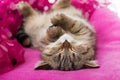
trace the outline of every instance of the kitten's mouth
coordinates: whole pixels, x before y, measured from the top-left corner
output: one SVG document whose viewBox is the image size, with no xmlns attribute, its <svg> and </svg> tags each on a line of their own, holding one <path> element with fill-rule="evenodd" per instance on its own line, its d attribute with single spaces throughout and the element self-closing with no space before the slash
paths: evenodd
<svg viewBox="0 0 120 80">
<path fill-rule="evenodd" d="M 69 41 L 65 40 L 62 45 L 62 48 L 66 48 L 67 49 L 71 48 L 71 45 Z"/>
</svg>

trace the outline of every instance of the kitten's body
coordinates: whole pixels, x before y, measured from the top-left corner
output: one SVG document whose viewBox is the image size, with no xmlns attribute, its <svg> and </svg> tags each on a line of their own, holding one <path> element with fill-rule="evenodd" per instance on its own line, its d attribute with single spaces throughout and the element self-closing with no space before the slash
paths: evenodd
<svg viewBox="0 0 120 80">
<path fill-rule="evenodd" d="M 85 65 L 92 67 L 98 67 L 98 66 L 93 60 L 94 55 L 95 37 L 95 32 L 93 28 L 91 26 L 82 16 L 81 12 L 73 7 L 74 6 L 69 5 L 70 0 L 60 0 L 54 5 L 53 6 L 53 11 L 51 11 L 48 13 L 38 13 L 35 11 L 29 6 L 27 7 L 30 8 L 31 8 L 31 15 L 29 16 L 26 15 L 24 19 L 24 27 L 25 31 L 29 36 L 31 40 L 33 47 L 38 49 L 42 51 L 42 57 L 43 61 L 39 63 L 38 63 L 36 68 L 42 68 L 46 66 L 50 66 L 47 68 L 51 68 L 50 67 L 54 69 L 67 70 L 79 69 Z M 23 10 L 23 15 L 24 15 L 24 12 L 23 7 L 24 9 L 24 5 L 29 5 L 27 4 L 20 3 L 20 7 L 21 13 Z M 66 6 L 61 6 L 59 5 L 63 4 Z M 62 3 L 63 2 L 64 2 L 66 1 L 66 4 Z"/>
<path fill-rule="evenodd" d="M 25 32 L 31 37 L 32 41 L 33 47 L 36 47 L 40 49 L 40 48 L 45 45 L 42 43 L 41 42 L 42 38 L 47 35 L 46 32 L 47 29 L 52 25 L 51 20 L 51 18 L 55 16 L 57 14 L 62 13 L 70 17 L 75 20 L 77 20 L 84 23 L 86 26 L 87 24 L 89 28 L 90 27 L 93 32 L 94 32 L 94 31 L 90 25 L 85 21 L 87 20 L 81 19 L 82 17 L 81 12 L 77 10 L 73 7 L 72 6 L 70 7 L 56 11 L 53 11 L 49 13 L 43 13 L 42 15 L 40 14 L 33 15 L 29 17 L 26 19 L 25 20 L 25 24 L 24 22 L 25 26 Z M 77 37 L 73 35 L 70 33 L 67 32 L 65 33 L 71 36 L 74 36 L 75 40 L 80 40 L 77 42 L 81 42 L 82 41 L 84 45 L 84 41 L 85 43 L 86 41 L 85 39 L 81 40 L 81 36 L 77 36 Z M 66 39 L 69 40 L 69 38 Z M 84 36 L 86 35 L 81 35 Z M 87 36 L 86 38 L 88 38 Z"/>
</svg>

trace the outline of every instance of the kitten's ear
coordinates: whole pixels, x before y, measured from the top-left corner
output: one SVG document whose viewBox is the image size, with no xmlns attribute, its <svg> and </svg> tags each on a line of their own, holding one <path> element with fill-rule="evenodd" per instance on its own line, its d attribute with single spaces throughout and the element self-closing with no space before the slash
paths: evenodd
<svg viewBox="0 0 120 80">
<path fill-rule="evenodd" d="M 52 69 L 50 65 L 47 63 L 43 61 L 38 61 L 40 62 L 37 62 L 35 66 L 35 70 L 40 70 L 38 69 L 47 70 Z"/>
<path fill-rule="evenodd" d="M 85 63 L 86 68 L 87 67 L 94 68 L 99 68 L 100 67 L 97 62 L 98 61 L 92 60 Z"/>
</svg>

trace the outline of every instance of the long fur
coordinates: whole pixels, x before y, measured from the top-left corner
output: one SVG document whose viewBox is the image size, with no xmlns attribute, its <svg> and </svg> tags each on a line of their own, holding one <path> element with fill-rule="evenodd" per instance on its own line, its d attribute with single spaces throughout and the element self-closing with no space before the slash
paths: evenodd
<svg viewBox="0 0 120 80">
<path fill-rule="evenodd" d="M 53 6 L 50 12 L 48 13 L 42 13 L 34 10 L 28 3 L 24 2 L 22 2 L 18 3 L 18 7 L 19 11 L 23 14 L 24 18 L 24 24 L 23 22 L 24 28 L 24 32 L 28 35 L 33 46 L 33 47 L 38 49 L 42 51 L 41 57 L 43 61 L 38 63 L 35 68 L 38 69 L 45 69 L 44 67 L 49 65 L 52 69 L 67 70 L 72 70 L 79 69 L 86 65 L 86 66 L 93 67 L 98 67 L 97 63 L 92 59 L 94 59 L 94 55 L 95 37 L 95 32 L 91 25 L 88 22 L 82 15 L 80 10 L 78 10 L 72 6 L 71 7 L 70 0 L 58 0 Z"/>
</svg>

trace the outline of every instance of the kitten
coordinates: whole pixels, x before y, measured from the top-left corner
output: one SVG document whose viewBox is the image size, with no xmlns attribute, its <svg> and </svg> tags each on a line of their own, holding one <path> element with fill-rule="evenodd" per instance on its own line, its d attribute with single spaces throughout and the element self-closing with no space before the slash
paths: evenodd
<svg viewBox="0 0 120 80">
<path fill-rule="evenodd" d="M 18 9 L 22 14 L 24 17 L 24 25 L 23 29 L 25 29 L 21 32 L 25 33 L 23 34 L 29 36 L 29 37 L 25 39 L 28 39 L 27 44 L 24 45 L 30 45 L 32 42 L 32 45 L 33 47 L 42 51 L 41 57 L 42 59 L 42 61 L 40 61 L 36 64 L 35 69 L 49 69 L 68 70 L 75 70 L 83 68 L 84 66 L 91 67 L 99 67 L 99 66 L 94 59 L 95 52 L 94 47 L 95 49 L 95 32 L 91 25 L 83 17 L 80 10 L 78 10 L 71 5 L 71 1 L 69 0 L 58 0 L 52 7 L 51 11 L 46 13 L 42 13 L 37 11 L 31 7 L 28 3 L 24 2 L 17 3 Z M 20 38 L 20 31 L 22 30 L 20 30 L 18 31 L 19 35 L 17 39 L 19 40 Z"/>
</svg>

